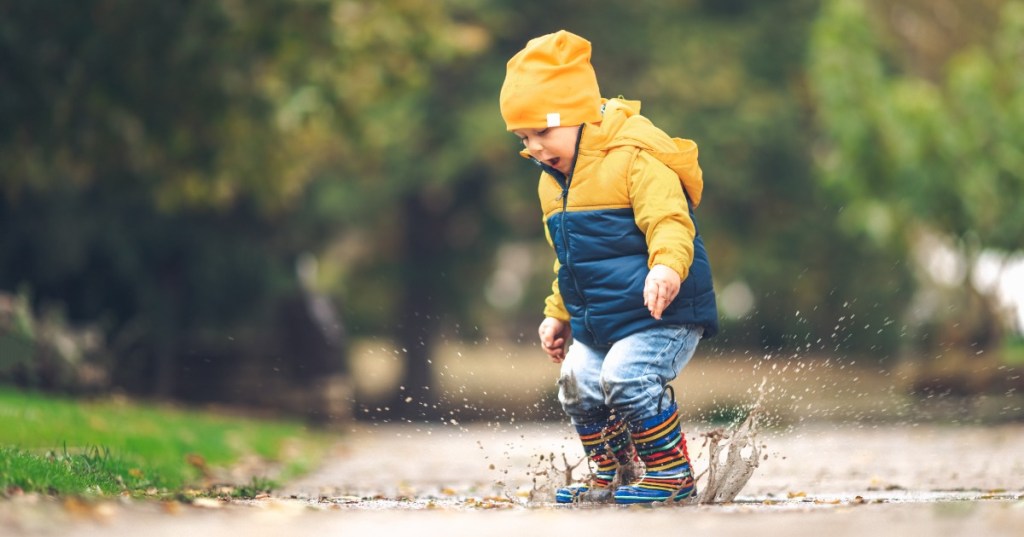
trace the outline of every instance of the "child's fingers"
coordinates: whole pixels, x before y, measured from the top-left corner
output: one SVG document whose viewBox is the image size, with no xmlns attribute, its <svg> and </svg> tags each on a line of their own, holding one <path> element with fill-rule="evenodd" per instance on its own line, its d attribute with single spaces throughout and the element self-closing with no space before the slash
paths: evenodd
<svg viewBox="0 0 1024 537">
<path fill-rule="evenodd" d="M 557 341 L 551 357 L 554 362 L 559 363 L 563 361 L 566 355 L 565 342 L 564 338 Z"/>
<path fill-rule="evenodd" d="M 649 310 L 652 316 L 660 320 L 660 314 L 664 307 L 661 299 L 662 293 L 661 286 L 656 282 L 650 279 L 645 287 L 644 300 L 645 305 Z"/>
<path fill-rule="evenodd" d="M 564 346 L 566 341 L 564 337 L 560 337 L 556 339 L 551 338 L 547 339 L 542 339 L 541 344 L 543 350 L 554 359 L 557 355 L 564 355 Z"/>
<path fill-rule="evenodd" d="M 654 318 L 661 320 L 663 312 L 674 299 L 678 293 L 679 289 L 670 282 L 663 282 L 653 278 L 648 281 L 645 287 L 644 298 L 644 303 Z"/>
<path fill-rule="evenodd" d="M 568 337 L 568 327 L 564 323 L 548 318 L 538 328 L 538 334 L 542 350 L 548 355 L 552 362 L 558 363 L 564 359 L 565 353 L 565 348 Z"/>
<path fill-rule="evenodd" d="M 652 280 L 648 280 L 645 285 L 644 294 L 644 305 L 653 312 L 653 308 L 655 308 L 659 290 L 658 284 Z"/>
<path fill-rule="evenodd" d="M 652 315 L 656 319 L 661 320 L 662 314 L 667 303 L 665 300 L 663 295 L 659 294 L 655 300 L 653 306 L 650 310 Z"/>
<path fill-rule="evenodd" d="M 667 266 L 658 264 L 652 267 L 645 282 L 644 295 L 644 303 L 654 318 L 661 320 L 663 311 L 672 303 L 679 291 L 680 283 L 678 274 Z"/>
</svg>

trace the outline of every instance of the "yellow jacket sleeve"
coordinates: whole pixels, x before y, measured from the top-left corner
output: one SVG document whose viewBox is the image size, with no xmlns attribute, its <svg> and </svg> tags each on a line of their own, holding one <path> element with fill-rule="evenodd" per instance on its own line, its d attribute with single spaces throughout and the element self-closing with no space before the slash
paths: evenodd
<svg viewBox="0 0 1024 537">
<path fill-rule="evenodd" d="M 553 267 L 553 270 L 556 275 L 551 287 L 553 292 L 546 298 L 545 302 L 544 313 L 545 317 L 552 317 L 567 322 L 571 319 L 565 307 L 560 293 L 557 276 L 560 268 L 560 264 L 556 256 Z M 544 226 L 546 240 L 553 247 L 553 242 L 546 224 Z"/>
<path fill-rule="evenodd" d="M 696 234 L 695 227 L 690 216 L 680 177 L 664 164 L 644 151 L 639 151 L 631 167 L 629 175 L 629 194 L 637 226 L 645 234 L 649 253 L 648 268 L 658 264 L 666 265 L 676 271 L 683 280 L 687 278 L 693 259 L 693 244 Z"/>
</svg>

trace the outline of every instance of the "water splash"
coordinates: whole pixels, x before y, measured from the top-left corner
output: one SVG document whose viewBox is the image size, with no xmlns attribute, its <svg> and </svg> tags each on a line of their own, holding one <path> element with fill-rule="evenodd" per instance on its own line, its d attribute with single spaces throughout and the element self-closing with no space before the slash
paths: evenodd
<svg viewBox="0 0 1024 537">
<path fill-rule="evenodd" d="M 760 451 L 757 440 L 759 421 L 763 411 L 764 389 L 767 379 L 764 379 L 758 389 L 758 398 L 743 421 L 729 430 L 718 428 L 701 435 L 705 438 L 704 446 L 708 449 L 708 469 L 696 477 L 699 493 L 696 501 L 701 504 L 728 503 L 733 501 L 750 479 L 759 465 Z M 700 486 L 700 479 L 706 476 L 706 482 Z"/>
<path fill-rule="evenodd" d="M 529 474 L 532 479 L 532 486 L 529 492 L 528 503 L 540 502 L 544 503 L 552 501 L 557 488 L 571 485 L 574 481 L 573 473 L 576 468 L 588 460 L 584 457 L 571 464 L 568 457 L 563 451 L 561 455 L 562 461 L 562 467 L 558 466 L 554 452 L 547 455 L 542 454 L 538 456 L 536 461 L 530 464 Z"/>
</svg>

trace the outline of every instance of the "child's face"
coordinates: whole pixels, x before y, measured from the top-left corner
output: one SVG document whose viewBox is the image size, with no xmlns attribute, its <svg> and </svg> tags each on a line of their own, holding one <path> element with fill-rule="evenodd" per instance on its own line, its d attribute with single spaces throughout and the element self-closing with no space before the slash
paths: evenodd
<svg viewBox="0 0 1024 537">
<path fill-rule="evenodd" d="M 524 146 L 531 156 L 541 162 L 548 165 L 568 176 L 572 164 L 579 130 L 579 126 L 561 126 L 541 129 L 517 129 L 512 132 L 523 141 Z"/>
</svg>

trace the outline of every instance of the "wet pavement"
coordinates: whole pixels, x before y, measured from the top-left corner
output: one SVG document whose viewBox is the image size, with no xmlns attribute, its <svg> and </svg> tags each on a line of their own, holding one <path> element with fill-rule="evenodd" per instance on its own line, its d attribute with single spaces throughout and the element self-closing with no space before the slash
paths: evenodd
<svg viewBox="0 0 1024 537">
<path fill-rule="evenodd" d="M 565 466 L 578 462 L 583 455 L 567 424 L 451 424 L 426 426 L 358 424 L 321 470 L 264 499 L 230 502 L 210 500 L 188 505 L 117 501 L 83 506 L 36 498 L 17 498 L 0 503 L 0 535 L 307 535 L 546 535 L 585 531 L 642 531 L 648 534 L 769 535 L 1024 535 L 1024 425 L 980 426 L 813 424 L 760 433 L 761 464 L 735 502 L 721 505 L 595 506 L 559 506 L 551 503 L 551 489 L 565 480 Z M 707 451 L 695 426 L 686 434 L 698 474 L 707 466 Z"/>
</svg>

